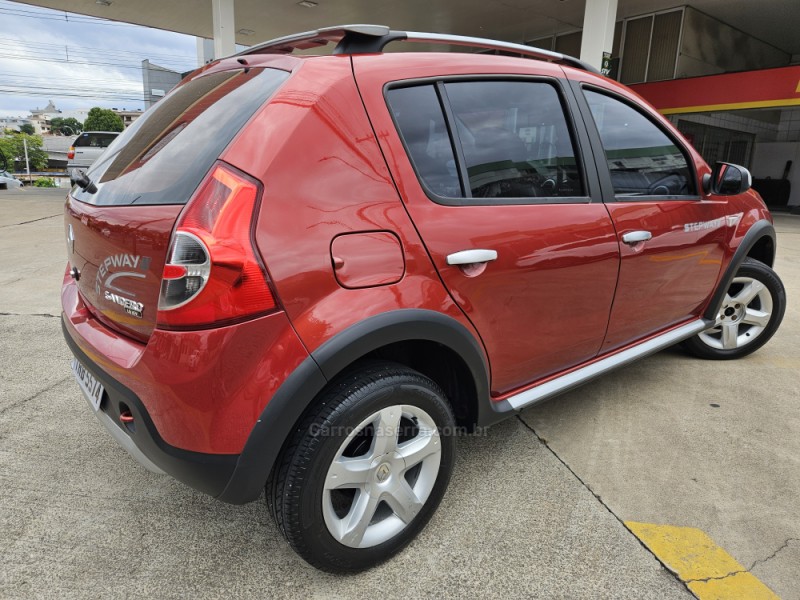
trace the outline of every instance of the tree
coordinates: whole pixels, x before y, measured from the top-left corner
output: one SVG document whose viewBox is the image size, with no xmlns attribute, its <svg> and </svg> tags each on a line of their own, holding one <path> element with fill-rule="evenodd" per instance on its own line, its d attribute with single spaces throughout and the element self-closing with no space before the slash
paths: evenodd
<svg viewBox="0 0 800 600">
<path fill-rule="evenodd" d="M 83 131 L 83 124 L 78 119 L 71 117 L 63 119 L 61 130 L 66 134 L 65 128 L 69 128 L 73 131 L 68 135 L 77 135 Z"/>
<path fill-rule="evenodd" d="M 47 167 L 49 157 L 47 153 L 42 147 L 43 142 L 41 136 L 30 135 L 23 133 L 18 133 L 4 137 L 0 137 L 0 152 L 6 157 L 9 166 L 13 171 L 14 161 L 24 162 L 25 156 L 24 139 L 27 143 L 28 154 L 30 169 L 33 171 L 41 170 Z"/>
<path fill-rule="evenodd" d="M 69 135 L 71 136 L 76 135 L 83 131 L 83 123 L 72 117 L 65 118 L 55 117 L 50 120 L 51 131 L 60 133 L 63 135 Z"/>
<path fill-rule="evenodd" d="M 99 131 L 120 132 L 124 130 L 124 125 L 122 119 L 110 109 L 103 109 L 99 107 L 95 107 L 90 110 L 87 118 L 83 126 L 83 131 Z"/>
<path fill-rule="evenodd" d="M 30 135 L 34 135 L 35 133 L 35 129 L 33 125 L 28 123 L 27 123 L 20 125 L 20 132 L 26 134 Z"/>
</svg>

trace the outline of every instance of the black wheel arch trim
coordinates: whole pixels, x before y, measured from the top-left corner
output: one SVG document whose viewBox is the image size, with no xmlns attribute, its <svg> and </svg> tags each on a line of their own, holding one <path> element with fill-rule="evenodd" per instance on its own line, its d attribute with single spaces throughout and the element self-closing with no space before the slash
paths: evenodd
<svg viewBox="0 0 800 600">
<path fill-rule="evenodd" d="M 217 499 L 236 504 L 246 503 L 258 498 L 286 441 L 301 421 L 303 415 L 317 396 L 331 380 L 349 366 L 369 353 L 396 342 L 416 340 L 437 342 L 457 353 L 468 367 L 476 387 L 477 409 L 477 425 L 486 426 L 508 416 L 493 410 L 489 398 L 488 369 L 482 348 L 472 333 L 463 325 L 453 318 L 435 311 L 420 309 L 399 309 L 364 319 L 341 332 L 313 351 L 285 381 L 266 406 L 248 438 L 229 483 Z"/>
<path fill-rule="evenodd" d="M 703 315 L 704 318 L 715 321 L 727 291 L 742 263 L 756 244 L 765 237 L 771 238 L 773 250 L 776 246 L 776 234 L 773 224 L 766 220 L 762 219 L 753 224 L 747 232 L 734 253 L 706 310 Z"/>
</svg>

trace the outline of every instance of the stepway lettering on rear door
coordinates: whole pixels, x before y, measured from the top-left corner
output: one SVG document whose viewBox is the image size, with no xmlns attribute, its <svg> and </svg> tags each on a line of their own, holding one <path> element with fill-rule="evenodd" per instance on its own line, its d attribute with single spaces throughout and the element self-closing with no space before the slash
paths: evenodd
<svg viewBox="0 0 800 600">
<path fill-rule="evenodd" d="M 137 295 L 132 291 L 119 286 L 119 280 L 127 278 L 145 279 L 150 263 L 150 257 L 120 253 L 105 258 L 99 265 L 95 283 L 95 290 L 99 296 L 105 287 L 104 296 L 105 300 L 118 304 L 130 315 L 139 318 L 143 318 L 144 304 L 132 299 Z M 127 269 L 121 271 L 116 269 Z"/>
</svg>

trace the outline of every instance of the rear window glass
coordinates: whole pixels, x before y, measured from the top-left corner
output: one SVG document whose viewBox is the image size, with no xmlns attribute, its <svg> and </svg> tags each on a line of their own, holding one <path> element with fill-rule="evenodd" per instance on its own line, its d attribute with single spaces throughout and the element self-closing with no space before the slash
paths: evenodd
<svg viewBox="0 0 800 600">
<path fill-rule="evenodd" d="M 456 161 L 442 110 L 436 93 L 432 85 L 393 89 L 388 94 L 393 114 L 419 176 L 434 194 L 445 197 L 462 197 L 463 193 L 458 174 Z"/>
<path fill-rule="evenodd" d="M 532 81 L 474 81 L 444 84 L 458 130 L 467 170 L 472 198 L 530 198 L 577 197 L 583 194 L 576 155 L 558 93 L 551 83 Z"/>
<path fill-rule="evenodd" d="M 558 91 L 548 81 L 486 81 L 437 82 L 442 92 L 438 94 L 433 84 L 388 89 L 387 96 L 389 106 L 417 174 L 429 191 L 437 198 L 474 200 L 478 202 L 508 198 L 534 202 L 545 202 L 550 198 L 575 198 L 584 196 L 584 187 L 573 142 Z M 454 153 L 454 142 L 460 153 Z"/>
<path fill-rule="evenodd" d="M 73 146 L 78 147 L 87 147 L 106 148 L 118 137 L 118 133 L 83 133 L 74 141 Z"/>
<path fill-rule="evenodd" d="M 71 192 L 80 201 L 96 205 L 165 204 L 185 204 L 219 155 L 252 116 L 289 76 L 287 72 L 274 69 L 250 69 L 220 72 L 200 77 L 180 85 L 117 137 L 106 152 L 87 173 L 90 178 L 99 190 L 91 195 L 77 186 Z"/>
</svg>

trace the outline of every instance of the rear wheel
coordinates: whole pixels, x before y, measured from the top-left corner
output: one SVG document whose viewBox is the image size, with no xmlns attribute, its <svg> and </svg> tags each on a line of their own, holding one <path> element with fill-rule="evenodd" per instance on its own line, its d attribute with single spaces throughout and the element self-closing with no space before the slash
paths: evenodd
<svg viewBox="0 0 800 600">
<path fill-rule="evenodd" d="M 433 381 L 414 371 L 393 363 L 372 363 L 352 371 L 339 379 L 321 398 L 317 408 L 303 422 L 285 451 L 267 488 L 267 496 L 279 527 L 295 551 L 312 565 L 325 570 L 339 572 L 363 570 L 381 562 L 396 553 L 412 540 L 432 516 L 448 485 L 453 462 L 453 416 L 441 390 Z"/>
<path fill-rule="evenodd" d="M 765 344 L 774 334 L 780 324 L 784 314 L 786 302 L 785 290 L 782 283 L 773 270 L 763 263 L 746 257 L 729 287 L 713 327 L 684 342 L 684 347 L 693 354 L 702 358 L 715 359 L 734 359 L 750 354 Z"/>
</svg>

